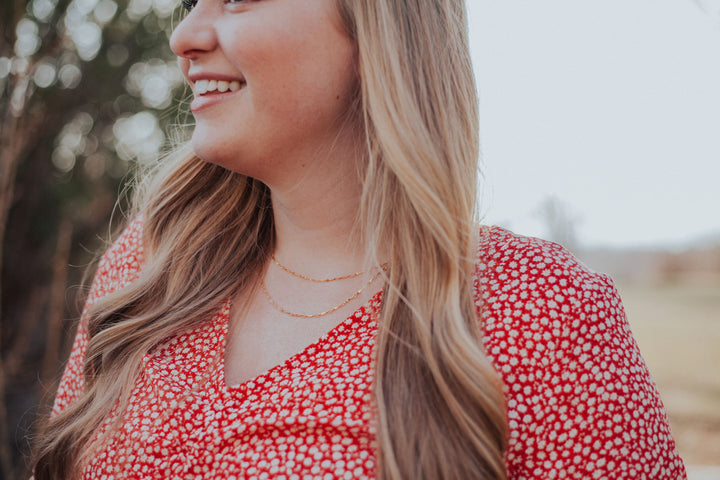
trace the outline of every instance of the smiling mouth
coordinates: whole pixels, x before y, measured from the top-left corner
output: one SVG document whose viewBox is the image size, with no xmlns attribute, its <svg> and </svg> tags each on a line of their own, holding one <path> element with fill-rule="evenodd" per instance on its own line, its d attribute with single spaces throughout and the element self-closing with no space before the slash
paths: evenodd
<svg viewBox="0 0 720 480">
<path fill-rule="evenodd" d="M 245 82 L 237 80 L 230 81 L 220 80 L 197 80 L 194 84 L 194 91 L 195 95 L 207 95 L 230 92 L 236 92 L 245 86 Z"/>
</svg>

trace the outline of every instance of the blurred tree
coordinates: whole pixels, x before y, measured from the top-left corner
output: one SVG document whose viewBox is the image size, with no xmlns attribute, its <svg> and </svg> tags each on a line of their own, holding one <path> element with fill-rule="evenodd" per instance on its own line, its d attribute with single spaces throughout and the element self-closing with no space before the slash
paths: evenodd
<svg viewBox="0 0 720 480">
<path fill-rule="evenodd" d="M 177 0 L 3 0 L 0 7 L 0 270 L 0 478 L 27 478 L 27 467 L 23 457 L 37 412 L 46 409 L 54 391 L 79 312 L 77 302 L 69 302 L 66 294 L 79 292 L 71 286 L 81 284 L 83 272 L 103 243 L 97 238 L 105 238 L 114 204 L 133 165 L 155 160 L 165 145 L 165 129 L 176 119 L 177 103 L 174 99 L 183 81 L 167 42 L 174 15 L 177 22 Z"/>
<path fill-rule="evenodd" d="M 577 254 L 579 247 L 577 236 L 577 226 L 580 219 L 576 214 L 572 213 L 572 209 L 570 205 L 553 195 L 544 199 L 540 204 L 535 213 L 538 218 L 544 225 L 546 232 L 545 234 L 548 239 L 562 245 L 572 252 Z"/>
</svg>

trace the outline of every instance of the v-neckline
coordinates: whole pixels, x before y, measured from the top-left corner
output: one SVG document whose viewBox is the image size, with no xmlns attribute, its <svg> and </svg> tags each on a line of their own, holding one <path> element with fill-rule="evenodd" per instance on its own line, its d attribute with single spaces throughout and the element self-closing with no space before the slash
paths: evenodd
<svg viewBox="0 0 720 480">
<path fill-rule="evenodd" d="M 220 390 L 229 393 L 242 393 L 252 388 L 259 383 L 279 372 L 286 370 L 298 359 L 303 356 L 309 356 L 311 351 L 317 352 L 321 347 L 336 338 L 347 329 L 352 332 L 361 325 L 367 325 L 377 314 L 382 297 L 383 289 L 381 289 L 352 313 L 316 340 L 277 364 L 253 377 L 233 385 L 227 385 L 225 373 L 225 363 L 230 313 L 232 302 L 228 299 L 223 307 L 223 313 L 221 319 L 221 336 L 219 344 L 219 360 L 217 364 L 218 371 L 217 376 Z M 367 316 L 368 320 L 363 320 Z"/>
</svg>

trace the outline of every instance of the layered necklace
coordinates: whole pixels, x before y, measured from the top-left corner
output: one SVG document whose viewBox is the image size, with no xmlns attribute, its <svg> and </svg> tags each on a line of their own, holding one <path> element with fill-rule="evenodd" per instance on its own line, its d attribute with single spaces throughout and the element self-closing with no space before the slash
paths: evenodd
<svg viewBox="0 0 720 480">
<path fill-rule="evenodd" d="M 261 280 L 260 285 L 264 294 L 271 306 L 283 314 L 298 318 L 316 318 L 324 316 L 334 312 L 338 310 L 360 296 L 367 288 L 371 284 L 380 276 L 387 267 L 387 264 L 381 266 L 375 274 L 359 289 L 341 303 L 323 312 L 312 314 L 305 314 L 288 311 L 277 303 L 268 292 L 264 280 Z M 273 254 L 271 259 L 280 269 L 293 276 L 302 280 L 317 283 L 326 283 L 345 280 L 355 278 L 368 273 L 367 271 L 362 271 L 346 275 L 336 277 L 319 279 L 306 276 L 292 270 L 278 261 Z"/>
</svg>

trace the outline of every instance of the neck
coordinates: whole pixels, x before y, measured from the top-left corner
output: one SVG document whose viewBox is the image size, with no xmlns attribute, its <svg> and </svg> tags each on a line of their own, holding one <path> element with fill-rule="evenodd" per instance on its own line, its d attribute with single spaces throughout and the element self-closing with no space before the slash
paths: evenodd
<svg viewBox="0 0 720 480">
<path fill-rule="evenodd" d="M 311 277 L 326 278 L 362 270 L 365 259 L 365 249 L 356 225 L 362 188 L 354 161 L 340 161 L 336 158 L 326 162 L 316 160 L 311 170 L 302 175 L 301 180 L 286 188 L 270 185 L 276 234 L 275 253 L 278 260 L 293 269 Z M 347 168 L 337 168 L 347 164 Z"/>
</svg>

